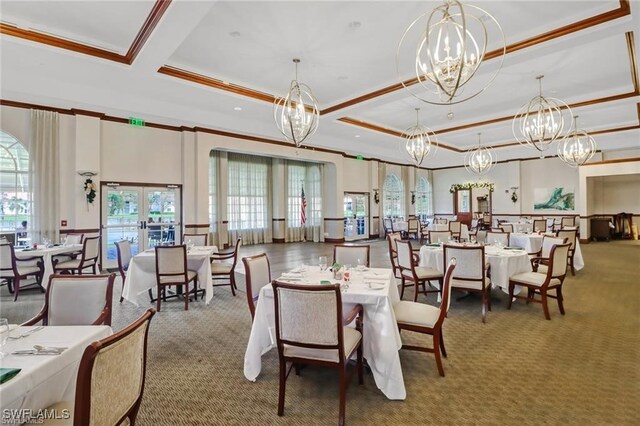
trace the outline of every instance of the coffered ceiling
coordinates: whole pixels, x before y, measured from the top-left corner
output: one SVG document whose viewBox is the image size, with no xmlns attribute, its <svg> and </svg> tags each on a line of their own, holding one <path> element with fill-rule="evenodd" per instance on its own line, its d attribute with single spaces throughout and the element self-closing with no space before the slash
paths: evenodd
<svg viewBox="0 0 640 426">
<path fill-rule="evenodd" d="M 212 129 L 270 142 L 283 142 L 273 120 L 273 98 L 284 94 L 294 74 L 292 58 L 300 58 L 299 78 L 313 89 L 322 110 L 319 130 L 308 143 L 311 147 L 406 164 L 401 148 L 402 132 L 416 122 L 414 108 L 421 107 L 421 122 L 435 131 L 440 149 L 424 166 L 432 168 L 462 165 L 465 150 L 476 143 L 480 131 L 484 143 L 496 146 L 499 160 L 534 157 L 534 152 L 514 144 L 510 118 L 537 92 L 536 75 L 544 74 L 544 94 L 565 100 L 579 117 L 581 127 L 594 135 L 601 150 L 640 148 L 640 92 L 636 54 L 640 49 L 640 1 L 469 1 L 494 15 L 503 28 L 508 49 L 503 66 L 493 84 L 478 97 L 452 107 L 454 119 L 447 119 L 448 107 L 424 104 L 399 85 L 399 79 L 410 80 L 412 75 L 396 69 L 396 48 L 405 28 L 418 16 L 441 3 L 437 1 L 288 1 L 144 1 L 24 2 L 0 1 L 0 96 L 5 104 L 16 102 L 99 111 L 115 117 L 140 117 L 151 123 Z M 482 74 L 499 67 L 499 59 L 488 59 Z M 488 51 L 499 47 L 494 41 Z"/>
</svg>

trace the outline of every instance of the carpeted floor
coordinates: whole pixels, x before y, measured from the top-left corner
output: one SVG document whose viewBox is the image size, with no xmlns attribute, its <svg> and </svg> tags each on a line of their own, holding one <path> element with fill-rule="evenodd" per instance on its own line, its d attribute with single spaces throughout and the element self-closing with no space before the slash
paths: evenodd
<svg viewBox="0 0 640 426">
<path fill-rule="evenodd" d="M 359 387 L 354 379 L 347 397 L 347 422 L 351 424 L 409 425 L 414 424 L 519 424 L 640 425 L 640 414 L 637 409 L 640 398 L 640 289 L 637 269 L 640 262 L 640 245 L 636 241 L 584 244 L 582 250 L 587 266 L 574 277 L 569 276 L 564 286 L 566 315 L 560 315 L 556 304 L 551 307 L 551 321 L 545 321 L 540 304 L 527 305 L 518 300 L 510 312 L 506 310 L 506 295 L 494 290 L 494 303 L 486 324 L 482 324 L 479 299 L 473 297 L 454 302 L 444 326 L 444 335 L 449 356 L 444 362 L 446 377 L 439 377 L 433 355 L 408 351 L 400 351 L 407 396 L 406 401 L 388 401 L 377 388 L 370 374 L 365 376 L 365 384 Z M 313 368 L 304 369 L 300 377 L 289 376 L 284 418 L 277 417 L 278 369 L 275 349 L 263 356 L 261 374 L 254 384 L 243 377 L 243 359 L 251 324 L 243 292 L 233 298 L 227 288 L 217 288 L 211 304 L 193 303 L 186 313 L 180 301 L 167 302 L 152 321 L 145 393 L 138 420 L 139 425 L 194 425 L 335 424 L 338 410 L 337 376 L 334 372 Z M 314 262 L 318 255 L 330 253 L 330 245 L 302 244 L 256 246 L 242 248 L 241 256 L 267 250 L 277 259 L 274 275 L 301 261 Z M 16 304 L 10 299 L 6 287 L 1 287 L 0 315 L 15 323 L 28 319 L 39 310 L 44 296 L 34 292 L 24 293 Z M 114 329 L 120 329 L 138 316 L 144 309 L 114 300 Z M 385 242 L 372 243 L 372 266 L 388 266 Z M 429 341 L 426 337 L 403 333 L 403 340 L 422 344 Z M 420 301 L 435 304 L 435 296 L 431 295 Z M 286 252 L 298 253 L 288 260 Z"/>
</svg>

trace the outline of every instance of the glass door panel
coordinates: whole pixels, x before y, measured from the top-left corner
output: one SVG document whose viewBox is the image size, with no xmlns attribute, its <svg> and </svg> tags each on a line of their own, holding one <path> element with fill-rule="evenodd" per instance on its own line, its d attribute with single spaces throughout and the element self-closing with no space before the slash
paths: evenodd
<svg viewBox="0 0 640 426">
<path fill-rule="evenodd" d="M 102 206 L 102 264 L 104 268 L 117 268 L 117 255 L 115 241 L 130 240 L 133 255 L 157 245 L 171 245 L 181 242 L 180 201 L 180 189 L 163 187 L 133 187 L 117 186 L 107 186 L 101 191 L 103 195 Z"/>
<path fill-rule="evenodd" d="M 368 211 L 369 203 L 368 194 L 355 194 L 345 193 L 344 200 L 344 232 L 345 240 L 350 241 L 368 238 L 369 234 L 368 228 L 369 226 L 369 216 Z"/>
</svg>

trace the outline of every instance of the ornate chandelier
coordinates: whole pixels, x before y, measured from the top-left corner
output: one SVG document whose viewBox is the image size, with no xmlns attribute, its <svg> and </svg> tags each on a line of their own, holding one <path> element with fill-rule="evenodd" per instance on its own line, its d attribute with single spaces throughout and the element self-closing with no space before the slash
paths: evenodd
<svg viewBox="0 0 640 426">
<path fill-rule="evenodd" d="M 558 157 L 572 167 L 577 167 L 584 164 L 590 160 L 596 152 L 597 148 L 595 140 L 583 130 L 579 130 L 577 126 L 577 120 L 578 116 L 573 116 L 573 131 L 563 137 L 558 146 Z"/>
<path fill-rule="evenodd" d="M 563 109 L 571 113 L 569 106 L 565 103 L 557 99 L 544 97 L 542 94 L 542 81 L 543 75 L 536 77 L 539 82 L 539 95 L 533 98 L 518 111 L 513 121 L 512 128 L 514 136 L 518 142 L 524 146 L 535 149 L 540 152 L 542 158 L 544 155 L 544 151 L 548 149 L 551 143 L 558 139 L 563 131 L 565 125 L 565 121 L 563 115 Z"/>
<path fill-rule="evenodd" d="M 404 33 L 398 47 L 396 61 L 398 73 L 402 85 L 416 97 L 427 103 L 442 105 L 459 103 L 472 98 L 483 92 L 496 77 L 502 66 L 506 49 L 504 34 L 498 22 L 492 15 L 480 8 L 472 5 L 463 5 L 459 0 L 445 0 L 443 4 L 429 12 L 421 15 L 411 23 Z M 480 78 L 477 73 L 484 58 L 488 42 L 487 23 L 493 23 L 502 37 L 500 61 L 494 72 Z M 407 81 L 402 80 L 401 64 L 405 62 L 411 55 L 413 64 L 411 68 L 415 74 L 415 79 Z M 412 90 L 413 83 L 419 83 L 416 90 Z M 476 83 L 470 84 L 474 75 Z"/>
<path fill-rule="evenodd" d="M 300 147 L 304 141 L 314 133 L 318 127 L 320 114 L 317 101 L 310 88 L 305 84 L 298 82 L 298 64 L 301 59 L 293 59 L 295 66 L 295 79 L 291 82 L 289 90 L 285 97 L 276 99 L 274 103 L 274 118 L 280 131 L 288 141 L 293 142 L 296 147 Z"/>
<path fill-rule="evenodd" d="M 406 138 L 404 142 L 404 150 L 411 160 L 416 166 L 420 166 L 422 163 L 429 155 L 437 150 L 437 144 L 433 143 L 432 140 L 433 132 L 427 127 L 420 125 L 419 120 L 419 114 L 420 108 L 415 108 L 416 112 L 416 125 L 405 130 L 404 134 Z"/>
<path fill-rule="evenodd" d="M 468 150 L 465 156 L 465 167 L 469 173 L 474 174 L 479 177 L 483 176 L 491 170 L 495 165 L 497 161 L 497 157 L 494 149 L 490 146 L 482 146 L 480 137 L 482 133 L 478 133 L 478 144 L 477 148 L 473 148 Z"/>
</svg>

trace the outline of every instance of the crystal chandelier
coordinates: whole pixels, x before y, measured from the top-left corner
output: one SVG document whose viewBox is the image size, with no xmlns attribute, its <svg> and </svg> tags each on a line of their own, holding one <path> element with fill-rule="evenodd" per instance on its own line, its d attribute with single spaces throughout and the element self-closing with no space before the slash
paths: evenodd
<svg viewBox="0 0 640 426">
<path fill-rule="evenodd" d="M 421 15 L 411 23 L 404 33 L 398 47 L 396 62 L 399 77 L 403 74 L 400 66 L 410 54 L 413 60 L 411 68 L 416 79 L 405 81 L 400 77 L 401 84 L 416 97 L 428 103 L 442 105 L 459 103 L 475 97 L 487 88 L 497 75 L 501 68 L 506 50 L 504 34 L 497 20 L 490 14 L 482 9 L 472 5 L 463 5 L 459 0 L 445 0 L 443 4 L 429 12 Z M 500 61 L 494 72 L 480 78 L 476 75 L 485 56 L 488 40 L 487 24 L 494 24 L 502 38 Z M 470 84 L 474 76 L 478 84 Z M 415 90 L 410 87 L 419 82 Z"/>
<path fill-rule="evenodd" d="M 541 157 L 544 157 L 544 152 L 549 148 L 550 144 L 559 138 L 565 126 L 565 121 L 563 115 L 563 109 L 571 113 L 567 104 L 557 99 L 544 97 L 542 94 L 542 81 L 543 75 L 536 77 L 539 82 L 539 95 L 533 98 L 521 108 L 514 118 L 512 126 L 514 136 L 518 142 L 524 146 L 535 149 L 540 152 Z"/>
<path fill-rule="evenodd" d="M 579 130 L 577 126 L 577 120 L 578 116 L 573 116 L 573 131 L 563 137 L 558 146 L 558 157 L 572 167 L 577 167 L 584 164 L 590 160 L 596 152 L 597 148 L 595 140 L 583 130 Z"/>
<path fill-rule="evenodd" d="M 301 59 L 293 59 L 295 66 L 295 79 L 291 82 L 290 87 L 286 97 L 276 99 L 274 103 L 274 118 L 280 131 L 288 141 L 293 142 L 297 148 L 317 130 L 319 122 L 319 110 L 317 101 L 310 88 L 305 84 L 298 82 L 298 65 Z"/>
<path fill-rule="evenodd" d="M 489 146 L 482 146 L 480 136 L 482 135 L 478 132 L 478 144 L 477 148 L 473 148 L 468 150 L 465 156 L 465 167 L 469 173 L 474 174 L 479 177 L 483 176 L 491 170 L 495 165 L 497 161 L 497 157 L 493 148 Z"/>
<path fill-rule="evenodd" d="M 429 155 L 437 150 L 437 144 L 432 142 L 433 132 L 427 127 L 420 125 L 419 120 L 419 114 L 420 108 L 416 108 L 416 125 L 409 128 L 403 132 L 406 138 L 403 143 L 405 152 L 416 166 L 420 166 L 422 163 Z"/>
</svg>

